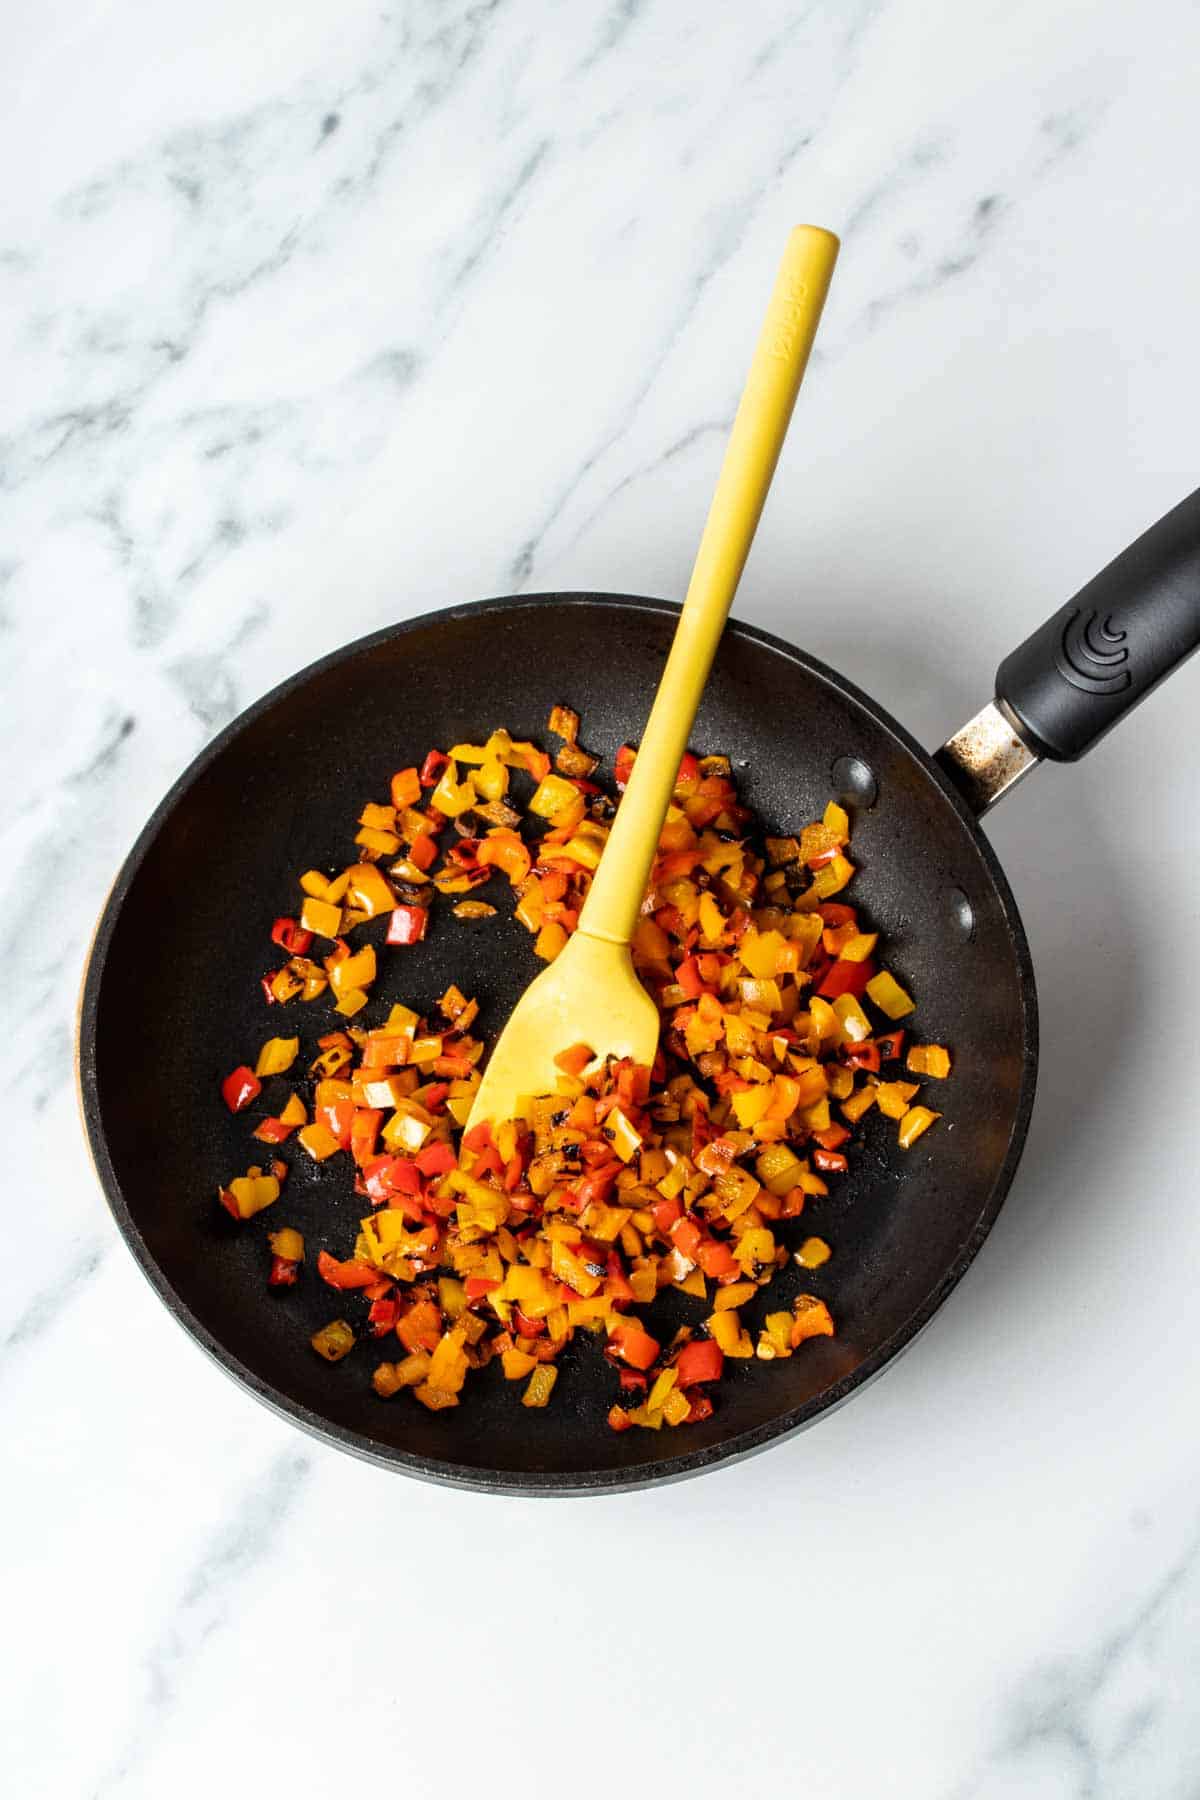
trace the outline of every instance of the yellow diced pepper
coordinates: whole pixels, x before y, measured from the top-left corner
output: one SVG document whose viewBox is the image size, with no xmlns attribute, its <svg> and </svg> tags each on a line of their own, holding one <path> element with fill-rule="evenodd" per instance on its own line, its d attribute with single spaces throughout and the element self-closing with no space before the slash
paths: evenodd
<svg viewBox="0 0 1200 1800">
<path fill-rule="evenodd" d="M 396 903 L 395 895 L 389 883 L 374 864 L 365 863 L 353 865 L 347 872 L 347 894 L 352 905 L 368 917 L 373 917 L 391 909 Z"/>
<path fill-rule="evenodd" d="M 840 852 L 828 863 L 823 865 L 814 872 L 812 887 L 809 891 L 816 894 L 820 900 L 824 900 L 843 890 L 854 876 L 857 868 Z"/>
<path fill-rule="evenodd" d="M 873 953 L 878 941 L 878 933 L 857 933 L 846 941 L 839 954 L 839 960 L 847 962 L 860 963 L 869 959 Z"/>
<path fill-rule="evenodd" d="M 906 1066 L 910 1072 L 938 1079 L 944 1079 L 950 1073 L 951 1061 L 948 1051 L 941 1045 L 913 1045 L 907 1053 Z"/>
<path fill-rule="evenodd" d="M 329 884 L 327 877 L 314 869 L 306 872 L 300 877 L 300 884 L 303 891 L 306 895 L 319 899 L 325 898 Z"/>
<path fill-rule="evenodd" d="M 648 1304 L 654 1300 L 657 1292 L 657 1276 L 653 1266 L 631 1270 L 628 1278 L 635 1300 L 638 1304 Z"/>
<path fill-rule="evenodd" d="M 455 1393 L 460 1392 L 466 1377 L 468 1366 L 460 1331 L 456 1328 L 441 1337 L 433 1353 L 428 1378 L 429 1386 Z"/>
<path fill-rule="evenodd" d="M 691 1403 L 685 1393 L 676 1388 L 668 1394 L 663 1406 L 663 1416 L 669 1426 L 678 1426 L 685 1422 L 691 1412 Z"/>
<path fill-rule="evenodd" d="M 507 768 L 499 760 L 488 757 L 478 768 L 472 778 L 479 797 L 486 802 L 495 802 L 503 799 L 507 791 L 509 779 Z"/>
<path fill-rule="evenodd" d="M 301 927 L 318 935 L 333 939 L 340 935 L 342 920 L 342 910 L 339 906 L 311 896 L 304 901 L 300 917 Z"/>
<path fill-rule="evenodd" d="M 299 1037 L 288 1039 L 272 1037 L 263 1044 L 258 1056 L 255 1069 L 256 1076 L 261 1077 L 284 1073 L 291 1067 L 299 1052 L 300 1044 Z"/>
<path fill-rule="evenodd" d="M 790 1357 L 792 1352 L 791 1337 L 793 1318 L 789 1312 L 771 1312 L 765 1316 L 763 1327 L 756 1349 L 757 1357 L 762 1360 L 771 1360 Z"/>
<path fill-rule="evenodd" d="M 896 1080 L 891 1082 L 875 1084 L 875 1096 L 880 1112 L 886 1117 L 898 1120 L 903 1118 L 910 1107 L 911 1100 L 918 1093 L 918 1084 Z"/>
<path fill-rule="evenodd" d="M 231 1181 L 226 1191 L 234 1199 L 239 1219 L 246 1220 L 273 1203 L 278 1199 L 281 1189 L 279 1179 L 273 1175 L 263 1175 L 259 1169 L 253 1167 L 246 1176 L 238 1177 Z"/>
<path fill-rule="evenodd" d="M 725 921 L 721 911 L 711 893 L 707 891 L 701 895 L 698 918 L 702 935 L 708 944 L 714 945 L 720 941 L 725 931 Z"/>
<path fill-rule="evenodd" d="M 942 1115 L 921 1105 L 910 1107 L 901 1120 L 899 1126 L 899 1143 L 901 1148 L 907 1149 Z"/>
<path fill-rule="evenodd" d="M 553 774 L 549 774 L 542 779 L 528 805 L 528 811 L 554 822 L 561 815 L 575 809 L 583 799 L 580 792 L 571 782 Z"/>
<path fill-rule="evenodd" d="M 752 1130 L 765 1116 L 772 1100 L 772 1087 L 768 1082 L 755 1087 L 734 1093 L 731 1100 L 731 1106 L 739 1126 L 744 1130 Z"/>
<path fill-rule="evenodd" d="M 726 1355 L 732 1358 L 747 1358 L 753 1356 L 753 1346 L 748 1333 L 742 1330 L 740 1316 L 736 1310 L 726 1309 L 712 1313 L 705 1322 L 710 1335 Z"/>
<path fill-rule="evenodd" d="M 790 1337 L 793 1349 L 812 1336 L 835 1336 L 834 1322 L 825 1303 L 812 1294 L 799 1294 L 793 1302 L 793 1320 Z"/>
<path fill-rule="evenodd" d="M 298 1134 L 298 1141 L 313 1160 L 321 1163 L 337 1152 L 341 1147 L 327 1126 L 318 1121 L 303 1128 Z"/>
<path fill-rule="evenodd" d="M 623 1161 L 628 1163 L 640 1149 L 643 1139 L 619 1105 L 610 1112 L 601 1129 L 604 1136 L 611 1144 Z"/>
<path fill-rule="evenodd" d="M 546 1405 L 553 1390 L 557 1377 L 558 1370 L 552 1363 L 540 1363 L 531 1376 L 529 1384 L 522 1398 L 522 1405 L 532 1408 L 540 1408 Z"/>
<path fill-rule="evenodd" d="M 447 766 L 431 796 L 431 804 L 448 817 L 456 817 L 476 804 L 477 796 L 473 780 L 470 776 L 458 781 L 456 763 L 452 760 Z"/>
<path fill-rule="evenodd" d="M 307 1123 L 307 1112 L 303 1103 L 297 1095 L 293 1093 L 288 1100 L 278 1116 L 282 1124 L 295 1127 Z"/>
<path fill-rule="evenodd" d="M 841 1042 L 861 1043 L 871 1036 L 872 1030 L 870 1021 L 856 997 L 847 993 L 839 996 L 833 1001 L 833 1009 L 839 1023 L 839 1038 Z"/>
<path fill-rule="evenodd" d="M 844 1117 L 852 1124 L 857 1124 L 875 1102 L 876 1098 L 876 1089 L 874 1085 L 867 1084 L 853 1092 L 843 1101 L 841 1109 Z"/>
<path fill-rule="evenodd" d="M 796 1174 L 800 1167 L 800 1162 L 790 1147 L 782 1143 L 767 1146 L 756 1159 L 756 1172 L 760 1180 L 770 1193 L 780 1198 L 796 1184 Z"/>
<path fill-rule="evenodd" d="M 746 1230 L 733 1248 L 734 1259 L 748 1272 L 757 1266 L 765 1267 L 773 1262 L 775 1253 L 775 1240 L 770 1230 L 760 1226 Z"/>
<path fill-rule="evenodd" d="M 349 956 L 327 962 L 330 983 L 334 991 L 339 997 L 353 989 L 368 987 L 376 978 L 377 969 L 375 948 L 369 944 Z"/>
<path fill-rule="evenodd" d="M 915 1003 L 911 997 L 895 980 L 889 972 L 882 970 L 867 983 L 866 993 L 889 1019 L 894 1021 L 906 1016 L 915 1009 Z"/>
<path fill-rule="evenodd" d="M 756 1283 L 749 1280 L 730 1283 L 718 1289 L 714 1301 L 714 1312 L 719 1313 L 738 1308 L 747 1301 L 753 1298 L 758 1291 Z"/>
<path fill-rule="evenodd" d="M 854 1083 L 854 1070 L 844 1065 L 832 1065 L 828 1070 L 827 1075 L 830 1097 L 837 1100 L 845 1100 L 851 1095 Z"/>
<path fill-rule="evenodd" d="M 645 1403 L 648 1408 L 656 1410 L 663 1408 L 668 1395 L 677 1383 L 677 1370 L 673 1367 L 662 1370 L 657 1377 L 649 1393 Z"/>
<path fill-rule="evenodd" d="M 302 1234 L 293 1227 L 285 1227 L 268 1235 L 268 1242 L 273 1255 L 289 1261 L 302 1261 L 305 1253 L 305 1243 Z"/>
<path fill-rule="evenodd" d="M 505 1379 L 511 1381 L 522 1379 L 538 1366 L 536 1358 L 518 1349 L 514 1348 L 503 1352 L 501 1358 L 502 1366 Z"/>
<path fill-rule="evenodd" d="M 395 856 L 400 848 L 401 840 L 395 832 L 385 829 L 363 826 L 356 834 L 354 842 L 361 848 L 378 856 Z"/>
<path fill-rule="evenodd" d="M 559 955 L 566 944 L 568 935 L 562 925 L 555 921 L 544 923 L 538 932 L 534 946 L 535 954 L 542 960 L 551 962 Z"/>
<path fill-rule="evenodd" d="M 796 1253 L 795 1260 L 801 1266 L 807 1269 L 813 1269 L 821 1266 L 829 1260 L 832 1254 L 830 1247 L 826 1241 L 818 1237 L 814 1236 L 806 1239 Z"/>
<path fill-rule="evenodd" d="M 327 1361 L 336 1362 L 342 1359 L 353 1347 L 355 1340 L 353 1330 L 347 1321 L 338 1318 L 317 1331 L 310 1339 L 311 1347 Z"/>
<path fill-rule="evenodd" d="M 438 1387 L 428 1381 L 424 1381 L 413 1389 L 414 1395 L 428 1410 L 435 1411 L 456 1407 L 459 1403 L 457 1391 Z"/>
<path fill-rule="evenodd" d="M 335 1007 L 335 1011 L 345 1017 L 354 1017 L 367 1003 L 369 997 L 364 989 L 357 988 L 349 988 L 339 998 Z"/>
</svg>

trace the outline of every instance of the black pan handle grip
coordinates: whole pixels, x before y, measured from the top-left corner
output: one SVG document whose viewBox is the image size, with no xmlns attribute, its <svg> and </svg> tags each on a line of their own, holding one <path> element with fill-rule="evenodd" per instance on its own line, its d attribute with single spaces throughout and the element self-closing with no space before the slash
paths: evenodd
<svg viewBox="0 0 1200 1800">
<path fill-rule="evenodd" d="M 996 676 L 996 694 L 1031 750 L 1042 757 L 1073 762 L 1087 751 L 1200 646 L 1200 493 L 1197 489 L 1099 572 L 1073 599 L 1002 661 Z"/>
</svg>

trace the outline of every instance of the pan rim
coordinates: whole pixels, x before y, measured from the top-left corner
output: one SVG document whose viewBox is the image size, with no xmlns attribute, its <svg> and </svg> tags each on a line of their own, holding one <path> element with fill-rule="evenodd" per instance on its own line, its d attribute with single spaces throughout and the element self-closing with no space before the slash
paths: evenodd
<svg viewBox="0 0 1200 1800">
<path fill-rule="evenodd" d="M 156 805 L 118 870 L 105 901 L 86 959 L 77 1018 L 76 1076 L 86 1141 L 105 1199 L 126 1247 L 156 1294 L 184 1330 L 223 1370 L 271 1410 L 316 1438 L 376 1465 L 455 1489 L 513 1496 L 578 1497 L 682 1480 L 743 1459 L 795 1435 L 846 1402 L 916 1340 L 971 1266 L 1000 1213 L 1024 1148 L 1035 1095 L 1038 1052 L 1038 1006 L 1033 963 L 1018 907 L 996 853 L 962 798 L 922 745 L 878 703 L 837 671 L 773 633 L 735 618 L 725 630 L 779 654 L 861 707 L 906 749 L 967 826 L 999 901 L 1017 966 L 1021 1008 L 1022 1074 L 1008 1146 L 970 1236 L 935 1286 L 899 1329 L 844 1377 L 802 1406 L 710 1447 L 619 1469 L 493 1471 L 407 1452 L 334 1422 L 283 1393 L 233 1354 L 189 1308 L 149 1249 L 134 1219 L 108 1152 L 100 1103 L 96 1048 L 100 993 L 107 954 L 124 901 L 166 819 L 191 787 L 245 729 L 300 687 L 340 664 L 440 621 L 544 607 L 586 606 L 678 617 L 679 604 L 652 597 L 581 591 L 503 596 L 434 609 L 360 637 L 299 669 L 251 704 L 201 748 Z"/>
</svg>

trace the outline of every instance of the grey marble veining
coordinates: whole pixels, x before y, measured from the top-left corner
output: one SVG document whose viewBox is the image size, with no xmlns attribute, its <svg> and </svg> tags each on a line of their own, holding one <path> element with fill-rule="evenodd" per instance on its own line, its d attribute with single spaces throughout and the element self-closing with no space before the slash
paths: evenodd
<svg viewBox="0 0 1200 1800">
<path fill-rule="evenodd" d="M 610 1794 L 615 1778 L 698 1796 L 799 1787 L 819 1800 L 1195 1800 L 1200 1793 L 1196 1650 L 1200 1573 L 1193 1276 L 1200 1249 L 1192 1037 L 1198 1008 L 1194 672 L 1172 684 L 1079 770 L 1039 772 L 989 823 L 1030 928 L 1045 1016 L 1042 1086 L 1025 1166 L 986 1253 L 929 1332 L 889 1377 L 802 1441 L 664 1496 L 540 1507 L 419 1489 L 309 1444 L 233 1388 L 171 1325 L 115 1238 L 78 1134 L 70 1057 L 78 978 L 106 887 L 156 801 L 210 736 L 274 683 L 343 641 L 428 607 L 526 588 L 681 593 L 771 272 L 789 224 L 810 217 L 845 242 L 825 325 L 737 609 L 843 668 L 934 744 L 981 705 L 998 656 L 1196 480 L 1199 14 L 1182 0 L 954 6 L 947 0 L 749 0 L 735 8 L 642 0 L 267 7 L 217 0 L 202 15 L 108 3 L 20 9 L 7 23 L 0 193 L 0 967 L 4 969 L 9 1255 L 0 1260 L 0 1394 L 12 1464 L 5 1502 L 10 1669 L 0 1708 L 13 1791 L 61 1799 L 356 1789 L 383 1779 L 418 1800 L 443 1793 L 469 1732 L 472 1780 L 519 1782 L 526 1800 Z"/>
</svg>

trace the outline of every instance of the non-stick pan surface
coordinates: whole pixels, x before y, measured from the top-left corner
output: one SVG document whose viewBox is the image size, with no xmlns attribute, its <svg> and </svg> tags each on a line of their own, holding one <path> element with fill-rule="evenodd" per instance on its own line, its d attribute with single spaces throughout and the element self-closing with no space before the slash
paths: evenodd
<svg viewBox="0 0 1200 1800">
<path fill-rule="evenodd" d="M 842 678 L 774 637 L 735 622 L 727 630 L 693 735 L 696 749 L 729 754 L 746 799 L 773 829 L 792 830 L 821 811 L 832 792 L 875 787 L 854 818 L 855 899 L 888 938 L 888 963 L 919 998 L 920 1035 L 953 1046 L 954 1074 L 937 1090 L 944 1121 L 905 1154 L 895 1147 L 895 1124 L 869 1113 L 852 1173 L 806 1210 L 802 1227 L 831 1241 L 834 1259 L 802 1282 L 828 1300 L 839 1330 L 782 1364 L 731 1363 L 714 1418 L 681 1431 L 612 1433 L 604 1423 L 615 1389 L 611 1370 L 587 1343 L 570 1347 L 551 1407 L 530 1412 L 494 1366 L 472 1382 L 457 1411 L 429 1415 L 403 1395 L 383 1403 L 371 1391 L 372 1343 L 332 1368 L 308 1350 L 309 1334 L 339 1312 L 338 1297 L 309 1271 L 295 1289 L 266 1289 L 266 1224 L 295 1223 L 311 1244 L 346 1253 L 360 1211 L 342 1158 L 320 1168 L 295 1155 L 283 1202 L 266 1218 L 238 1227 L 214 1204 L 216 1187 L 251 1160 L 248 1127 L 220 1104 L 218 1081 L 279 1027 L 258 986 L 273 961 L 269 921 L 294 910 L 300 869 L 345 864 L 362 800 L 386 797 L 389 774 L 441 746 L 505 725 L 518 737 L 541 736 L 554 701 L 582 712 L 584 742 L 606 758 L 640 731 L 669 645 L 678 609 L 658 601 L 592 595 L 555 595 L 490 602 L 423 617 L 350 646 L 286 682 L 213 741 L 161 804 L 121 872 L 100 924 L 82 998 L 80 1072 L 85 1117 L 100 1177 L 120 1228 L 157 1292 L 200 1344 L 266 1402 L 322 1438 L 415 1475 L 499 1491 L 579 1493 L 689 1475 L 798 1429 L 850 1394 L 912 1339 L 968 1267 L 997 1214 L 1021 1150 L 1033 1097 L 1037 1013 L 1028 948 L 1006 880 L 963 803 L 909 734 Z M 529 940 L 497 895 L 502 917 L 464 927 L 444 907 L 420 950 L 384 954 L 370 1017 L 396 999 L 427 1010 L 452 980 L 481 1000 L 483 1030 L 492 1033 L 537 967 Z M 676 1295 L 659 1302 L 675 1320 L 690 1318 L 696 1304 Z M 326 1015 L 320 1002 L 298 1017 L 306 1037 Z M 802 1273 L 792 1264 L 771 1293 L 797 1291 Z"/>
</svg>

